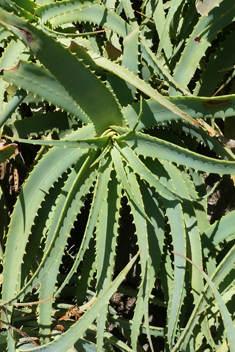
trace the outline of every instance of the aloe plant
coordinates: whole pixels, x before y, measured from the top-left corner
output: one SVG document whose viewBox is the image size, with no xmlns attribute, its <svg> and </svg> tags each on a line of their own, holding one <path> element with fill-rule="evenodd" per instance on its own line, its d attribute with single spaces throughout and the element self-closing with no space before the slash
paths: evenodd
<svg viewBox="0 0 235 352">
<path fill-rule="evenodd" d="M 9 1 L 1 1 L 0 17 L 2 46 L 0 93 L 2 97 L 1 133 L 8 143 L 0 152 L 0 163 L 15 155 L 16 143 L 32 144 L 41 146 L 20 192 L 12 213 L 9 225 L 2 230 L 6 245 L 3 240 L 2 323 L 7 332 L 3 332 L 2 346 L 10 351 L 23 351 L 25 342 L 20 327 L 27 333 L 26 346 L 29 351 L 66 351 L 73 347 L 78 350 L 112 351 L 114 346 L 122 351 L 142 351 L 138 338 L 140 332 L 146 334 L 152 351 L 157 340 L 165 341 L 165 351 L 210 350 L 221 348 L 233 351 L 235 344 L 232 317 L 235 309 L 227 304 L 233 295 L 234 245 L 234 213 L 229 214 L 211 226 L 207 217 L 207 197 L 203 173 L 210 173 L 235 175 L 235 159 L 231 150 L 213 136 L 219 131 L 214 119 L 233 117 L 235 108 L 235 96 L 230 92 L 225 96 L 211 97 L 223 81 L 226 71 L 213 78 L 213 91 L 203 96 L 211 80 L 203 70 L 195 86 L 192 78 L 205 56 L 211 72 L 218 68 L 218 56 L 223 60 L 223 51 L 208 55 L 207 50 L 211 43 L 216 43 L 217 33 L 224 29 L 225 47 L 233 37 L 225 32 L 234 19 L 234 6 L 230 0 L 222 1 L 219 8 L 195 6 L 194 2 L 172 1 L 140 2 L 138 13 L 134 11 L 130 2 L 62 1 Z M 114 281 L 115 255 L 122 218 L 121 209 L 124 199 L 128 201 L 139 250 L 140 279 L 138 289 L 130 292 L 137 298 L 132 320 L 120 318 L 109 304 L 110 297 L 118 288 L 136 258 L 134 258 Z M 61 269 L 69 252 L 69 238 L 88 198 L 91 204 L 86 206 L 88 214 L 78 253 L 72 257 L 72 263 L 62 276 Z M 74 300 L 80 307 L 80 316 L 76 323 L 66 314 L 63 333 L 55 337 L 59 322 L 58 315 L 63 307 L 70 308 Z M 166 307 L 165 327 L 152 326 L 149 322 L 149 305 L 154 303 Z M 63 292 L 72 280 L 77 287 L 67 306 L 63 301 Z M 32 117 L 23 118 L 16 109 L 23 102 L 29 104 Z M 125 338 L 125 342 L 111 334 L 106 326 L 110 322 L 114 323 Z M 200 154 L 197 147 L 198 143 L 206 146 L 216 154 L 213 158 Z M 35 326 L 35 316 L 28 320 L 23 317 L 26 313 L 37 314 L 38 341 L 29 327 Z M 153 296 L 156 280 L 160 280 L 164 300 Z M 227 240 L 222 258 L 217 261 L 218 245 Z M 233 64 L 233 58 L 226 59 L 226 68 Z M 42 108 L 42 113 L 36 113 L 35 102 Z M 159 37 L 157 48 L 154 40 Z M 191 266 L 186 265 L 187 258 Z"/>
</svg>

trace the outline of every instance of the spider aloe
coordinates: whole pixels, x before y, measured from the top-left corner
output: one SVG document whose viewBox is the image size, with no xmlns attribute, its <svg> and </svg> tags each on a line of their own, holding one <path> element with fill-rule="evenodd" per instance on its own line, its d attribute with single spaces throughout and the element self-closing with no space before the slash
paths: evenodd
<svg viewBox="0 0 235 352">
<path fill-rule="evenodd" d="M 234 230 L 234 212 L 211 226 L 207 217 L 207 197 L 203 174 L 235 175 L 235 160 L 232 151 L 209 133 L 219 133 L 216 124 L 208 125 L 209 120 L 234 116 L 235 98 L 234 94 L 213 98 L 199 96 L 206 90 L 207 80 L 201 79 L 193 89 L 189 83 L 208 47 L 219 31 L 233 22 L 234 6 L 231 1 L 222 1 L 220 9 L 201 8 L 202 17 L 197 13 L 194 2 L 185 4 L 181 1 L 165 2 L 160 1 L 140 3 L 139 19 L 128 0 L 120 2 L 99 2 L 63 1 L 55 2 L 26 0 L 23 4 L 18 1 L 2 2 L 0 13 L 1 33 L 4 49 L 1 60 L 1 81 L 2 111 L 1 124 L 3 137 L 8 141 L 9 148 L 0 151 L 1 163 L 15 153 L 16 143 L 32 144 L 41 146 L 20 191 L 8 226 L 3 229 L 3 241 L 2 322 L 8 337 L 4 341 L 9 351 L 22 351 L 24 339 L 16 336 L 17 314 L 21 315 L 20 326 L 27 327 L 27 350 L 32 351 L 67 351 L 73 345 L 76 350 L 111 351 L 115 347 L 122 351 L 142 351 L 138 338 L 140 332 L 146 334 L 152 352 L 156 341 L 165 340 L 165 351 L 198 350 L 209 347 L 214 349 L 224 345 L 233 352 L 235 335 L 231 315 L 235 310 L 226 306 L 233 294 Z M 124 278 L 137 257 L 135 256 L 114 281 L 115 255 L 123 216 L 120 210 L 125 200 L 130 208 L 129 221 L 133 222 L 139 250 L 140 275 L 138 289 L 130 291 L 136 301 L 132 320 L 120 319 L 108 302 Z M 86 221 L 79 248 L 68 269 L 61 273 L 69 247 L 69 239 L 78 218 L 88 200 Z M 63 308 L 68 309 L 75 300 L 79 307 L 88 302 L 77 322 L 67 318 L 63 333 L 54 338 L 59 315 Z M 166 313 L 165 327 L 156 327 L 149 323 L 149 305 L 154 303 L 165 307 Z M 35 312 L 28 301 L 36 303 L 38 333 L 36 337 L 28 328 L 35 325 L 35 317 L 28 324 L 23 318 L 24 311 Z M 23 119 L 16 110 L 23 100 L 31 108 L 32 116 Z M 67 306 L 63 301 L 63 293 L 73 280 L 76 289 Z M 108 331 L 107 322 L 114 322 L 125 338 L 123 342 Z M 227 238 L 229 243 L 221 260 L 217 263 L 216 252 L 219 244 Z M 225 342 L 213 339 L 211 333 L 221 313 L 224 326 L 218 321 L 218 329 Z M 198 143 L 214 151 L 214 158 L 198 153 Z M 155 296 L 156 280 L 160 283 L 163 299 Z M 158 48 L 153 46 L 156 33 L 159 39 Z M 36 113 L 35 102 L 43 111 Z M 171 33 L 171 26 L 175 27 L 175 39 Z M 211 57 L 207 65 L 214 69 Z M 203 17 L 208 10 L 213 16 Z M 124 10 L 126 21 L 120 16 Z M 187 290 L 192 290 L 187 301 Z"/>
</svg>

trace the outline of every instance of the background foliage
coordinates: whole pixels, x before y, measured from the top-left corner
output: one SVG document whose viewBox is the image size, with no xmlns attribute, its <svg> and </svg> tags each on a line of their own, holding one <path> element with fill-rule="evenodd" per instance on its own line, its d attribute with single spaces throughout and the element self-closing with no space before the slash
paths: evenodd
<svg viewBox="0 0 235 352">
<path fill-rule="evenodd" d="M 207 193 L 205 179 L 208 174 L 229 175 L 232 184 L 235 176 L 234 141 L 234 120 L 235 100 L 233 78 L 233 55 L 235 6 L 232 0 L 205 1 L 159 0 L 131 2 L 127 0 L 89 1 L 1 0 L 0 20 L 1 58 L 0 102 L 1 148 L 0 152 L 1 174 L 0 208 L 1 214 L 1 256 L 3 272 L 1 278 L 2 331 L 0 337 L 0 351 L 19 351 L 142 351 L 147 348 L 153 351 L 235 351 L 234 304 L 234 212 L 229 212 L 221 219 L 209 224 L 207 200 L 213 192 Z M 110 298 L 117 291 L 133 298 L 134 304 L 128 316 L 121 316 Z M 127 255 L 132 258 L 128 264 Z"/>
</svg>

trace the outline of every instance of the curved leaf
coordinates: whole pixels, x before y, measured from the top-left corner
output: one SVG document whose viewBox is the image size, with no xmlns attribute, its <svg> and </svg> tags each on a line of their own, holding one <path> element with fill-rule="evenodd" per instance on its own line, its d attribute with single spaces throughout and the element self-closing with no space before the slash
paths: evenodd
<svg viewBox="0 0 235 352">
<path fill-rule="evenodd" d="M 106 86 L 80 61 L 59 43 L 49 36 L 37 28 L 17 17 L 2 10 L 0 12 L 0 20 L 2 24 L 8 28 L 22 40 L 30 49 L 33 53 L 41 62 L 56 78 L 85 112 L 93 122 L 98 133 L 107 129 L 111 124 L 124 125 L 124 121 L 116 100 Z"/>
<path fill-rule="evenodd" d="M 201 155 L 157 138 L 148 136 L 139 132 L 134 132 L 128 136 L 122 135 L 124 136 L 117 137 L 117 141 L 125 140 L 126 143 L 134 150 L 136 154 L 140 155 L 147 156 L 154 158 L 165 159 L 172 162 L 192 168 L 196 170 L 201 170 L 210 173 L 212 172 L 220 174 L 235 174 L 235 161 L 224 161 L 211 158 Z"/>
<path fill-rule="evenodd" d="M 59 350 L 65 351 L 75 343 L 79 338 L 83 336 L 84 333 L 98 315 L 113 294 L 124 279 L 133 264 L 137 258 L 139 254 L 139 252 L 127 265 L 123 270 L 117 277 L 113 282 L 94 303 L 88 311 L 73 325 L 72 325 L 70 329 L 63 334 L 56 340 L 46 345 L 38 347 L 32 349 L 32 348 L 27 351 L 31 352 L 38 351 L 51 352 L 55 352 Z M 24 351 L 21 349 L 17 349 L 17 351 Z"/>
</svg>

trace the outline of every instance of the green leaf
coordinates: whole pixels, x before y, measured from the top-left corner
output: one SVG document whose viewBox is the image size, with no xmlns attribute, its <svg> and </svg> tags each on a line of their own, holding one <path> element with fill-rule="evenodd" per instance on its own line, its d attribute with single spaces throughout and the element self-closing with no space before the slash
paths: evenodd
<svg viewBox="0 0 235 352">
<path fill-rule="evenodd" d="M 17 91 L 15 95 L 10 101 L 5 108 L 4 111 L 2 111 L 0 119 L 0 128 L 2 127 L 7 120 L 18 107 L 24 99 L 25 98 L 27 94 L 24 90 L 21 89 Z"/>
<path fill-rule="evenodd" d="M 121 149 L 120 150 L 121 155 L 122 155 L 128 164 L 133 170 L 136 173 L 143 179 L 148 182 L 150 186 L 155 188 L 155 190 L 160 193 L 162 197 L 166 196 L 167 199 L 175 199 L 182 200 L 186 195 L 179 192 L 179 194 L 177 193 L 177 189 L 175 189 L 175 192 L 168 188 L 162 183 L 161 182 L 156 175 L 152 174 L 147 168 L 144 163 L 143 164 L 140 160 L 128 145 L 127 145 L 123 142 L 122 141 L 119 145 Z M 188 194 L 186 197 L 190 199 Z"/>
<path fill-rule="evenodd" d="M 225 216 L 218 220 L 205 231 L 203 235 L 203 241 L 204 245 L 203 248 L 204 256 L 207 257 L 212 248 L 212 246 L 216 246 L 220 243 L 226 240 L 232 240 L 234 237 L 234 230 L 235 212 L 233 211 L 232 211 Z"/>
<path fill-rule="evenodd" d="M 169 31 L 165 30 L 165 31 L 164 30 L 166 24 L 165 12 L 164 9 L 163 0 L 159 0 L 158 2 L 150 2 L 151 9 L 150 13 L 154 14 L 153 15 L 153 18 L 158 35 L 161 41 L 158 47 L 159 52 L 161 51 L 160 47 L 162 46 L 163 49 L 167 58 L 170 58 L 172 54 L 172 47 L 170 38 L 169 33 Z M 163 39 L 163 31 L 166 33 Z"/>
<path fill-rule="evenodd" d="M 139 254 L 138 252 L 133 258 L 126 266 L 123 270 L 112 283 L 92 305 L 82 317 L 63 334 L 59 338 L 52 342 L 46 345 L 34 348 L 27 350 L 30 352 L 36 351 L 53 352 L 60 350 L 66 351 L 70 347 L 81 337 L 82 337 L 84 333 L 98 315 L 103 308 L 107 303 L 112 295 L 117 289 L 118 287 L 124 279 L 130 269 L 137 258 Z M 21 349 L 17 349 L 17 351 L 24 351 Z"/>
<path fill-rule="evenodd" d="M 204 55 L 207 49 L 210 45 L 212 41 L 216 36 L 218 32 L 232 21 L 234 17 L 235 13 L 234 3 L 233 0 L 227 0 L 222 2 L 220 7 L 213 10 L 213 15 L 205 17 L 201 17 L 193 31 L 190 36 L 186 44 L 185 48 L 179 61 L 174 74 L 174 78 L 177 83 L 184 88 L 186 88 L 193 76 L 199 64 L 199 62 Z M 169 95 L 178 95 L 175 89 L 171 87 L 169 90 Z M 205 30 L 205 37 L 208 33 L 209 37 L 202 40 L 200 39 L 204 39 L 203 35 Z"/>
<path fill-rule="evenodd" d="M 201 170 L 210 173 L 212 172 L 220 174 L 235 174 L 235 161 L 224 161 L 211 158 L 201 155 L 165 141 L 161 140 L 157 138 L 146 135 L 139 132 L 134 132 L 126 137 L 124 135 L 117 138 L 117 142 L 124 140 L 134 151 L 136 154 L 161 159 L 165 159 L 172 162 L 192 168 L 196 170 Z"/>
<path fill-rule="evenodd" d="M 33 53 L 41 62 L 56 78 L 85 112 L 94 124 L 98 133 L 105 131 L 111 124 L 123 125 L 124 121 L 115 98 L 104 84 L 80 61 L 59 43 L 37 28 L 17 17 L 2 10 L 0 13 L 0 22 L 25 42 L 24 43 L 28 46 Z"/>
<path fill-rule="evenodd" d="M 139 31 L 140 30 L 136 29 L 126 36 L 123 41 L 123 47 L 124 45 L 123 53 L 122 66 L 127 68 L 136 75 L 138 74 L 138 43 Z M 108 78 L 108 82 L 115 93 L 118 99 L 122 106 L 125 106 L 132 103 L 134 101 L 136 93 L 136 88 L 119 77 L 115 76 L 117 75 L 110 74 Z"/>
<path fill-rule="evenodd" d="M 88 219 L 84 233 L 84 234 L 80 248 L 75 260 L 66 278 L 55 294 L 56 297 L 58 295 L 77 269 L 78 265 L 83 259 L 85 253 L 89 244 L 90 240 L 94 233 L 94 230 L 97 225 L 100 211 L 104 198 L 109 180 L 110 171 L 104 161 L 104 166 L 99 168 L 99 172 L 96 179 L 94 187 L 92 203 L 91 206 Z M 102 161 L 100 161 L 100 162 L 102 166 Z"/>
<path fill-rule="evenodd" d="M 79 140 L 69 140 L 65 139 L 57 140 L 33 140 L 25 139 L 14 137 L 7 137 L 17 141 L 24 143 L 38 145 L 54 146 L 58 147 L 69 148 L 90 149 L 100 149 L 107 145 L 108 141 L 110 137 L 109 135 L 105 135 L 107 136 L 89 139 Z"/>
<path fill-rule="evenodd" d="M 226 334 L 228 341 L 228 346 L 230 347 L 230 351 L 233 352 L 235 351 L 235 328 L 233 324 L 233 322 L 226 306 L 223 300 L 214 283 L 206 273 L 193 262 L 189 259 L 185 257 L 185 256 L 178 253 L 174 252 L 175 254 L 184 258 L 197 268 L 196 269 L 201 273 L 201 274 L 207 282 L 207 284 L 210 288 L 214 295 L 220 310 L 224 325 Z M 235 245 L 232 252 L 234 252 L 235 254 Z"/>
<path fill-rule="evenodd" d="M 87 115 L 81 110 L 79 106 L 76 102 L 61 85 L 55 77 L 51 75 L 49 71 L 42 67 L 30 62 L 20 61 L 16 67 L 12 69 L 8 70 L 2 70 L 1 75 L 2 79 L 8 82 L 24 89 L 28 92 L 31 92 L 32 94 L 40 97 L 52 104 L 72 114 L 86 124 L 89 122 Z"/>
<path fill-rule="evenodd" d="M 132 346 L 136 349 L 139 330 L 143 318 L 144 316 L 144 323 L 151 350 L 153 350 L 149 328 L 149 305 L 150 283 L 151 278 L 151 285 L 153 279 L 150 275 L 149 252 L 147 224 L 146 220 L 138 210 L 133 203 L 130 202 L 131 210 L 134 220 L 137 236 L 138 246 L 141 251 L 140 255 L 141 273 L 142 278 L 138 293 L 133 320 L 132 326 L 131 339 Z M 138 203 L 143 209 L 144 205 L 137 178 L 130 168 L 126 165 L 125 170 L 128 182 L 132 185 L 132 190 Z M 150 274 L 153 274 L 152 270 Z"/>
<path fill-rule="evenodd" d="M 24 44 L 18 39 L 16 40 L 11 40 L 11 41 L 5 49 L 3 53 L 2 54 L 0 64 L 0 69 L 5 69 L 10 68 L 14 65 L 15 65 L 19 58 L 25 48 Z M 0 80 L 0 98 L 1 96 L 0 103 L 0 108 L 1 112 L 4 106 L 4 95 L 6 87 L 6 82 L 2 80 Z"/>
<path fill-rule="evenodd" d="M 235 34 L 233 30 L 222 42 L 220 46 L 213 55 L 211 55 L 207 64 L 200 77 L 200 79 L 197 83 L 196 89 L 194 91 L 194 95 L 207 96 L 211 96 L 215 93 L 215 89 L 217 88 L 219 83 L 223 80 L 224 77 L 227 73 L 225 69 L 232 66 L 235 62 L 231 59 L 233 55 L 232 46 L 235 40 Z"/>
<path fill-rule="evenodd" d="M 9 126 L 13 132 L 13 136 L 17 138 L 25 138 L 33 136 L 46 135 L 51 132 L 55 131 L 58 133 L 62 131 L 72 130 L 76 128 L 81 126 L 77 119 L 70 117 L 66 112 L 58 111 L 54 111 L 52 112 L 48 112 L 46 113 L 33 115 L 32 117 L 28 117 L 22 120 L 18 120 L 13 123 L 9 124 Z"/>
<path fill-rule="evenodd" d="M 97 65 L 115 74 L 126 81 L 134 86 L 147 95 L 152 98 L 172 112 L 177 115 L 184 119 L 193 124 L 199 125 L 199 123 L 186 113 L 182 111 L 182 110 L 171 103 L 163 96 L 154 89 L 148 84 L 123 67 L 108 60 L 102 57 L 98 57 L 96 60 Z"/>
<path fill-rule="evenodd" d="M 133 192 L 133 190 L 128 180 L 120 153 L 120 149 L 118 145 L 111 149 L 111 154 L 115 169 L 118 177 L 129 200 L 129 201 L 133 203 L 144 218 L 151 222 L 147 215 L 146 214 L 142 204 L 138 203 Z"/>
<path fill-rule="evenodd" d="M 35 20 L 37 18 L 33 15 L 34 13 L 36 8 L 36 4 L 30 0 L 13 0 L 15 1 L 7 0 L 1 0 L 0 3 L 1 8 L 3 8 L 8 11 L 10 12 L 15 11 L 13 12 L 19 16 L 23 16 L 25 18 L 30 20 L 31 21 Z"/>
<path fill-rule="evenodd" d="M 178 258 L 177 263 L 175 260 L 174 267 L 174 274 L 173 289 L 169 300 L 167 314 L 167 341 L 169 345 L 170 350 L 172 349 L 175 339 L 177 331 L 177 325 L 182 307 L 183 301 L 185 296 L 184 283 L 185 279 L 186 267 L 182 258 Z M 175 250 L 177 247 L 180 252 L 186 254 L 186 238 L 185 227 L 183 221 L 183 216 L 181 204 L 175 201 L 171 202 L 163 199 L 163 203 L 168 217 L 171 228 L 172 243 Z"/>
<path fill-rule="evenodd" d="M 183 111 L 194 118 L 201 119 L 201 118 L 205 119 L 226 118 L 235 115 L 235 95 L 228 95 L 226 96 L 222 96 L 210 98 L 202 97 L 184 97 L 179 96 L 167 98 L 170 102 L 178 107 Z M 136 130 L 142 130 L 156 125 L 160 125 L 164 122 L 170 122 L 173 120 L 179 120 L 179 117 L 166 107 L 155 100 L 150 99 L 148 100 L 144 100 L 142 106 L 142 112 L 141 119 L 137 126 Z M 140 102 L 139 102 L 122 109 L 124 115 L 131 129 L 135 125 L 140 109 Z M 198 130 L 202 132 L 202 129 Z"/>
<path fill-rule="evenodd" d="M 48 231 L 46 243 L 44 251 L 44 255 L 37 270 L 27 284 L 27 290 L 30 290 L 29 285 L 31 285 L 31 289 L 35 286 L 36 282 L 40 282 L 40 299 L 42 300 L 53 296 L 57 277 L 63 253 L 68 241 L 68 234 L 71 230 L 76 219 L 76 215 L 80 212 L 86 198 L 86 194 L 90 191 L 90 187 L 92 187 L 96 171 L 94 168 L 90 167 L 97 155 L 93 152 L 90 157 L 84 156 L 79 159 L 65 182 L 65 184 L 57 198 L 51 218 L 51 222 Z M 51 309 L 50 309 L 52 302 L 50 301 L 40 304 L 40 313 L 41 335 L 45 337 L 49 335 L 51 329 L 48 329 L 48 324 L 50 327 L 51 315 Z M 25 287 L 24 290 L 25 295 Z"/>
<path fill-rule="evenodd" d="M 150 279 L 149 288 L 150 292 L 155 283 L 155 279 L 158 277 L 160 265 L 162 258 L 164 241 L 165 229 L 165 217 L 164 213 L 162 209 L 162 205 L 159 199 L 157 192 L 154 191 L 154 189 L 150 188 L 147 183 L 141 180 L 138 180 L 139 185 L 142 196 L 145 209 L 154 226 L 152 226 L 148 221 L 147 226 L 147 235 L 149 247 L 149 251 Z"/>
<path fill-rule="evenodd" d="M 40 205 L 48 191 L 61 175 L 77 161 L 86 151 L 81 151 L 78 149 L 74 149 L 52 148 L 40 161 L 35 167 L 21 191 L 20 195 L 14 209 L 12 219 L 9 228 L 4 261 L 4 276 L 12 279 L 6 279 L 3 284 L 3 292 L 2 299 L 5 301 L 12 300 L 16 293 L 15 291 L 26 245 L 28 240 L 29 235 Z M 75 132 L 75 135 L 82 135 L 85 133 L 91 133 L 92 129 L 89 125 L 85 129 Z"/>
<path fill-rule="evenodd" d="M 164 22 L 164 27 L 161 34 L 160 35 L 160 42 L 158 46 L 158 50 L 157 55 L 160 56 L 161 52 L 169 35 L 169 31 L 171 22 L 177 10 L 181 4 L 182 2 L 182 0 L 173 0 L 172 4 L 171 5 L 166 18 Z"/>
<path fill-rule="evenodd" d="M 104 189 L 104 199 L 101 206 L 101 209 L 98 220 L 98 224 L 96 230 L 96 249 L 97 271 L 97 294 L 99 298 L 103 291 L 111 285 L 113 275 L 115 259 L 114 260 L 118 229 L 118 215 L 121 199 L 121 193 L 120 186 L 117 181 L 115 173 L 113 172 L 111 177 L 110 172 L 112 171 L 113 167 L 110 156 L 106 163 L 102 161 L 101 169 L 107 168 L 107 180 L 106 195 Z M 100 313 L 99 317 L 97 319 L 97 350 L 102 350 L 104 334 L 107 319 L 108 307 L 108 303 Z"/>
<path fill-rule="evenodd" d="M 66 1 L 68 0 L 57 3 L 52 3 L 47 6 L 38 9 L 37 13 L 41 18 L 43 23 L 49 22 L 53 29 L 63 24 L 70 22 L 80 22 L 87 23 L 85 22 L 93 23 L 97 24 L 111 30 L 119 35 L 124 38 L 127 34 L 131 32 L 131 28 L 126 21 L 125 21 L 113 11 L 101 4 L 97 4 L 96 1 L 85 1 L 83 4 L 79 1 Z"/>
<path fill-rule="evenodd" d="M 202 243 L 200 234 L 197 221 L 192 203 L 187 204 L 185 202 L 182 206 L 183 210 L 183 214 L 185 225 L 185 229 L 189 245 L 190 245 L 190 256 L 195 264 L 200 267 L 202 267 Z M 199 296 L 203 289 L 203 279 L 199 272 L 193 266 L 191 271 L 190 269 L 192 293 L 194 297 L 194 302 L 197 302 Z"/>
<path fill-rule="evenodd" d="M 15 156 L 17 148 L 17 144 L 13 143 L 12 143 L 5 146 L 1 146 L 0 153 L 0 163 L 3 163 L 9 159 Z"/>
</svg>

